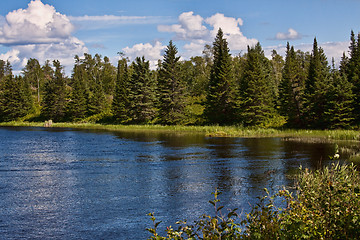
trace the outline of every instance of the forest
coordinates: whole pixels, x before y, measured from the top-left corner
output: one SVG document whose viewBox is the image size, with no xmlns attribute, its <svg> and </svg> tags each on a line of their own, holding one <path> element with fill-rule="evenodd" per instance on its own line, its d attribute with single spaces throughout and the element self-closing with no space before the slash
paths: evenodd
<svg viewBox="0 0 360 240">
<path fill-rule="evenodd" d="M 150 69 L 150 63 L 143 57 L 137 57 L 132 63 L 121 53 L 116 67 L 112 65 L 109 58 L 85 53 L 83 57 L 75 56 L 71 77 L 65 77 L 63 67 L 59 61 L 46 61 L 42 66 L 37 59 L 30 58 L 20 75 L 13 76 L 11 64 L 7 61 L 0 60 L 0 122 L 15 121 L 39 121 L 52 120 L 58 122 L 89 122 L 127 124 L 196 125 L 235 125 L 240 126 L 304 128 L 309 129 L 339 129 L 358 128 L 360 124 L 360 33 L 356 36 L 352 30 L 350 36 L 349 56 L 343 54 L 339 67 L 335 66 L 334 60 L 329 63 L 323 49 L 319 46 L 314 38 L 312 53 L 296 50 L 288 42 L 285 59 L 273 49 L 271 60 L 266 58 L 260 43 L 247 49 L 247 53 L 232 56 L 223 32 L 220 28 L 212 46 L 206 44 L 202 56 L 192 57 L 188 60 L 182 60 L 175 45 L 170 41 L 164 53 L 163 60 L 159 60 L 155 70 Z"/>
</svg>

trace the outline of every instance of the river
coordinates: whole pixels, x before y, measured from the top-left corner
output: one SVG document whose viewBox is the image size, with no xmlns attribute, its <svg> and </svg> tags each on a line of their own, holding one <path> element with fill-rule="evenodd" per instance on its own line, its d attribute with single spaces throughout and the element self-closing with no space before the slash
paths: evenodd
<svg viewBox="0 0 360 240">
<path fill-rule="evenodd" d="M 212 214 L 212 206 L 207 202 L 213 198 L 211 194 L 216 188 L 224 193 L 220 196 L 221 204 L 227 208 L 239 208 L 240 213 L 248 212 L 258 196 L 262 196 L 264 187 L 275 190 L 281 186 L 293 184 L 290 177 L 299 167 L 316 168 L 329 163 L 329 156 L 334 154 L 334 143 L 308 143 L 296 141 L 287 141 L 280 138 L 210 138 L 200 134 L 145 132 L 115 132 L 25 127 L 0 127 L 0 239 L 145 239 L 151 235 L 144 229 L 153 225 L 146 213 L 153 212 L 159 221 L 163 221 L 160 228 L 170 225 L 174 226 L 176 221 L 187 219 L 191 222 L 204 213 Z"/>
</svg>

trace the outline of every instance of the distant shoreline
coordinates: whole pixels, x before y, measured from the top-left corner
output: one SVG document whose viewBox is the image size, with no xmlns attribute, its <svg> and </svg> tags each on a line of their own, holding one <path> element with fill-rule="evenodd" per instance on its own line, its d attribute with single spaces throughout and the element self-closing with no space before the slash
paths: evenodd
<svg viewBox="0 0 360 240">
<path fill-rule="evenodd" d="M 360 141 L 360 132 L 356 130 L 315 130 L 293 129 L 257 128 L 247 128 L 239 126 L 184 126 L 176 125 L 172 126 L 154 125 L 126 125 L 83 123 L 53 123 L 51 127 L 56 128 L 65 128 L 97 130 L 116 131 L 142 131 L 147 132 L 151 131 L 156 132 L 192 133 L 202 133 L 206 136 L 211 137 L 247 137 L 251 138 L 262 137 L 278 137 L 301 138 L 319 138 L 325 140 L 351 140 Z M 27 122 L 13 121 L 11 122 L 1 122 L 0 127 L 44 127 L 44 122 Z"/>
</svg>

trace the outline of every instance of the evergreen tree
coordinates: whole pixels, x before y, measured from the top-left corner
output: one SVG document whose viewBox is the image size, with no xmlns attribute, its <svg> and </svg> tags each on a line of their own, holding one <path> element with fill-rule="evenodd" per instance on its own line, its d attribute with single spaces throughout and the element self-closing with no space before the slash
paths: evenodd
<svg viewBox="0 0 360 240">
<path fill-rule="evenodd" d="M 258 125 L 263 124 L 274 115 L 275 111 L 274 106 L 274 100 L 272 92 L 273 82 L 270 78 L 270 71 L 271 71 L 269 63 L 265 56 L 260 44 L 259 43 L 253 48 L 248 47 L 247 59 L 244 71 L 244 76 L 240 84 L 240 101 L 241 116 L 242 120 L 245 125 Z"/>
<path fill-rule="evenodd" d="M 345 70 L 347 77 L 348 81 L 352 83 L 353 87 L 353 92 L 355 95 L 354 97 L 353 112 L 355 119 L 355 123 L 358 125 L 360 122 L 360 67 L 360 32 L 358 35 L 357 40 L 353 31 L 351 31 L 350 44 L 349 50 L 350 56 L 350 58 L 346 60 L 346 65 Z"/>
<path fill-rule="evenodd" d="M 327 99 L 327 108 L 325 112 L 326 118 L 329 122 L 329 127 L 334 129 L 343 128 L 349 128 L 351 124 L 354 119 L 352 114 L 353 110 L 353 105 L 354 95 L 352 91 L 353 86 L 346 78 L 346 74 L 341 74 L 335 67 L 333 62 L 333 67 L 331 75 L 330 82 Z"/>
<path fill-rule="evenodd" d="M 131 77 L 131 84 L 129 98 L 131 105 L 131 109 L 130 116 L 132 117 L 132 121 L 136 123 L 149 123 L 155 118 L 156 110 L 155 106 L 156 104 L 156 83 L 150 72 L 149 61 L 145 61 L 145 57 L 137 57 L 132 64 L 133 70 Z"/>
<path fill-rule="evenodd" d="M 108 57 L 104 57 L 104 58 L 101 75 L 102 75 L 103 83 L 104 93 L 109 95 L 113 95 L 115 88 L 116 72 L 116 68 L 110 63 L 110 59 Z"/>
<path fill-rule="evenodd" d="M 329 123 L 329 119 L 326 118 L 325 113 L 326 108 L 328 91 L 330 82 L 329 79 L 329 75 L 330 69 L 325 55 L 323 49 L 318 47 L 316 37 L 314 41 L 312 54 L 310 59 L 309 72 L 308 77 L 305 84 L 305 106 L 304 111 L 305 121 L 308 127 L 315 128 L 325 128 Z"/>
<path fill-rule="evenodd" d="M 124 123 L 129 122 L 130 118 L 129 114 L 130 110 L 129 87 L 129 77 L 128 73 L 127 60 L 126 58 L 123 58 L 118 61 L 117 74 L 115 86 L 115 90 L 113 98 L 112 107 L 112 111 L 113 115 L 117 122 Z"/>
<path fill-rule="evenodd" d="M 223 32 L 220 27 L 216 36 L 215 40 L 213 44 L 213 63 L 211 69 L 208 89 L 207 90 L 207 96 L 205 110 L 205 115 L 209 122 L 210 123 L 221 124 L 223 125 L 227 124 L 231 124 L 235 122 L 235 108 L 236 110 L 235 101 L 235 87 L 233 74 L 232 69 L 232 61 L 231 56 L 229 52 L 228 43 L 224 37 Z"/>
<path fill-rule="evenodd" d="M 299 127 L 302 125 L 301 120 L 301 110 L 302 106 L 301 97 L 302 97 L 304 80 L 302 76 L 303 69 L 301 67 L 301 63 L 297 57 L 293 46 L 290 47 L 289 43 L 287 43 L 287 47 L 285 63 L 283 70 L 282 79 L 279 86 L 279 94 L 280 114 L 287 117 L 287 125 L 293 127 Z"/>
<path fill-rule="evenodd" d="M 89 95 L 87 109 L 88 113 L 90 116 L 93 115 L 98 114 L 104 111 L 106 106 L 106 100 L 105 95 L 103 89 L 102 82 L 100 79 L 96 79 L 91 87 L 92 90 Z"/>
<path fill-rule="evenodd" d="M 2 90 L 1 99 L 2 97 L 1 106 L 2 120 L 7 121 L 16 120 L 27 115 L 32 108 L 32 103 L 31 99 L 30 88 L 28 84 L 26 84 L 24 79 L 20 76 L 13 77 L 12 75 L 7 75 L 5 78 L 4 85 Z"/>
<path fill-rule="evenodd" d="M 164 58 L 159 71 L 158 83 L 159 97 L 159 120 L 162 124 L 166 124 L 170 125 L 183 123 L 185 116 L 186 97 L 185 94 L 185 85 L 183 81 L 180 77 L 180 66 L 179 61 L 180 57 L 177 57 L 178 50 L 171 40 L 165 51 Z"/>
<path fill-rule="evenodd" d="M 40 65 L 37 59 L 30 58 L 27 63 L 24 69 L 23 68 L 23 73 L 26 80 L 30 85 L 33 89 L 36 89 L 37 95 L 37 101 L 39 105 L 40 103 L 40 88 L 43 77 L 42 70 Z"/>
<path fill-rule="evenodd" d="M 83 66 L 80 64 L 80 60 L 78 56 L 76 54 L 75 59 L 75 64 L 73 70 L 72 80 L 71 87 L 72 89 L 70 94 L 70 98 L 67 111 L 68 119 L 75 120 L 79 120 L 85 117 L 87 112 L 87 96 L 88 96 L 84 78 L 83 78 L 85 74 Z"/>
<path fill-rule="evenodd" d="M 61 121 L 64 119 L 66 111 L 66 83 L 63 71 L 63 68 L 58 60 L 53 60 L 53 66 L 55 67 L 55 71 L 50 81 L 47 82 L 45 86 L 45 91 L 43 101 L 43 107 L 41 110 L 41 115 L 47 119 L 50 119 L 56 121 Z"/>
</svg>

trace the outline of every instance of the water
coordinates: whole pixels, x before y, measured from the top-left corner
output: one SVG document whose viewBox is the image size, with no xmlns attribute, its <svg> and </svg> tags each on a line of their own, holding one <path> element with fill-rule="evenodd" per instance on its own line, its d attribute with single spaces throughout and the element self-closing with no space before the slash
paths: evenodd
<svg viewBox="0 0 360 240">
<path fill-rule="evenodd" d="M 328 163 L 327 157 L 334 154 L 334 144 L 319 143 L 315 144 L 287 141 L 277 138 L 255 139 L 231 138 L 208 138 L 198 134 L 178 134 L 129 132 L 120 133 L 63 129 L 27 128 L 0 128 L 0 239 L 145 239 L 150 236 L 145 229 L 152 226 L 147 213 L 154 212 L 158 220 L 163 222 L 160 226 L 174 225 L 177 220 L 187 219 L 192 221 L 205 212 L 212 214 L 212 207 L 208 202 L 212 197 L 211 193 L 217 188 L 224 193 L 220 197 L 222 204 L 229 208 L 239 208 L 243 213 L 249 211 L 250 205 L 256 203 L 256 197 L 263 195 L 263 187 L 275 189 L 280 186 L 293 184 L 287 176 L 295 171 L 299 166 L 315 168 Z"/>
</svg>

